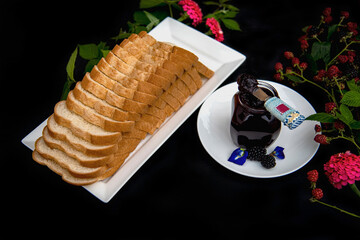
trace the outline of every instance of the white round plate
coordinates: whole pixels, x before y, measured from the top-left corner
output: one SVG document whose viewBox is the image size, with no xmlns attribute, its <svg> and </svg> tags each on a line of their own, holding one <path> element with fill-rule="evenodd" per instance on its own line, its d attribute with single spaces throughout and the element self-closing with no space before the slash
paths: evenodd
<svg viewBox="0 0 360 240">
<path fill-rule="evenodd" d="M 206 151 L 221 165 L 237 173 L 247 176 L 259 178 L 270 178 L 282 176 L 293 172 L 299 169 L 312 159 L 318 148 L 319 144 L 313 140 L 315 135 L 314 129 L 316 122 L 312 121 L 304 121 L 300 126 L 293 130 L 288 129 L 287 127 L 282 125 L 279 136 L 276 141 L 267 148 L 268 153 L 272 152 L 276 146 L 280 146 L 284 148 L 285 160 L 276 159 L 276 166 L 271 169 L 266 169 L 257 161 L 247 160 L 243 166 L 227 161 L 231 154 L 237 147 L 232 141 L 230 133 L 231 110 L 232 98 L 237 91 L 237 83 L 235 82 L 224 86 L 213 93 L 203 104 L 198 115 L 197 126 L 199 137 Z M 316 113 L 311 104 L 302 96 L 290 88 L 275 82 L 260 80 L 268 83 L 275 87 L 281 99 L 297 110 L 306 117 L 312 114 Z"/>
</svg>

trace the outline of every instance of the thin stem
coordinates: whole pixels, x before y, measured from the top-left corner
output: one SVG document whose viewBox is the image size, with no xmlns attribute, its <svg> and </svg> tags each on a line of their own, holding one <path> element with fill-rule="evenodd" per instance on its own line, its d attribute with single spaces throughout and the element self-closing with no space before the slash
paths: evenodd
<svg viewBox="0 0 360 240">
<path fill-rule="evenodd" d="M 338 80 L 337 82 L 337 77 L 335 77 L 333 78 L 338 88 L 342 98 L 343 94 L 344 95 L 342 91 L 341 86 L 340 87 Z"/>
<path fill-rule="evenodd" d="M 341 138 L 351 142 L 357 147 L 358 151 L 360 150 L 360 147 L 356 142 L 353 137 L 338 136 L 332 139 L 333 140 L 334 139 Z"/>
<path fill-rule="evenodd" d="M 360 192 L 355 183 L 353 184 L 349 184 L 350 187 L 355 194 L 359 197 L 360 197 Z"/>
<path fill-rule="evenodd" d="M 333 205 L 328 204 L 324 202 L 318 200 L 314 198 L 311 198 L 310 201 L 312 202 L 316 202 L 328 207 L 335 209 L 341 212 L 357 218 L 360 218 L 360 216 L 350 212 L 344 210 Z"/>
<path fill-rule="evenodd" d="M 330 65 L 345 51 L 346 51 L 351 44 L 356 43 L 360 43 L 360 41 L 351 41 L 350 43 L 345 46 L 345 48 L 338 53 L 326 66 L 326 70 L 325 68 L 326 71 Z"/>
<path fill-rule="evenodd" d="M 172 4 L 167 2 L 169 9 L 170 17 L 173 18 L 173 13 L 171 5 Z"/>
<path fill-rule="evenodd" d="M 309 83 L 321 89 L 328 94 L 334 103 L 338 103 L 337 102 L 334 96 L 327 90 L 316 83 L 307 79 L 301 74 L 295 73 L 297 72 L 293 72 L 291 73 L 303 79 L 304 81 Z"/>
</svg>

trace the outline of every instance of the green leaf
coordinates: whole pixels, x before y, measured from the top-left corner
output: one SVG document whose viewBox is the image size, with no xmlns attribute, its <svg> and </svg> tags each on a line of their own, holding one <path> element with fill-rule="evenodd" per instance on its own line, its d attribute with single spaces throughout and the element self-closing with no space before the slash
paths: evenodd
<svg viewBox="0 0 360 240">
<path fill-rule="evenodd" d="M 346 104 L 347 106 L 356 107 L 360 107 L 360 93 L 357 91 L 352 90 L 347 92 L 346 92 L 340 102 L 343 104 Z"/>
<path fill-rule="evenodd" d="M 140 0 L 140 9 L 149 8 L 151 8 L 159 5 L 165 2 L 164 0 Z"/>
<path fill-rule="evenodd" d="M 98 48 L 98 46 L 92 43 L 93 44 L 87 44 L 79 45 L 79 54 L 83 59 L 90 60 L 98 57 L 99 53 Z"/>
<path fill-rule="evenodd" d="M 330 60 L 330 53 L 331 43 L 329 42 L 314 42 L 312 46 L 311 55 L 313 57 L 314 61 L 321 60 L 323 60 L 326 65 Z"/>
<path fill-rule="evenodd" d="M 76 82 L 74 78 L 74 75 L 75 63 L 77 56 L 78 52 L 78 48 L 77 46 L 71 55 L 66 67 L 66 71 L 68 76 L 71 81 Z"/>
<path fill-rule="evenodd" d="M 289 74 L 285 74 L 285 76 L 289 79 L 294 82 L 303 83 L 304 82 L 300 77 L 293 75 Z"/>
<path fill-rule="evenodd" d="M 353 119 L 353 115 L 351 111 L 345 104 L 341 104 L 339 109 L 341 114 L 344 118 L 345 119 L 340 119 L 346 123 L 350 123 Z"/>
<path fill-rule="evenodd" d="M 160 11 L 156 11 L 152 12 L 153 15 L 157 18 L 158 18 L 160 22 L 165 19 L 168 15 L 168 12 L 167 11 L 163 11 L 159 10 Z M 176 6 L 178 6 L 177 4 Z"/>
<path fill-rule="evenodd" d="M 306 54 L 305 56 L 308 63 L 309 67 L 310 70 L 313 75 L 316 75 L 318 70 L 317 64 L 316 62 L 311 55 L 312 54 Z"/>
<path fill-rule="evenodd" d="M 239 12 L 233 11 L 225 11 L 223 14 L 222 18 L 235 18 L 238 13 Z"/>
<path fill-rule="evenodd" d="M 102 54 L 102 57 L 104 57 L 104 59 L 111 50 L 104 50 L 102 49 L 100 50 Z"/>
<path fill-rule="evenodd" d="M 150 21 L 150 22 L 146 27 L 147 31 L 150 31 L 154 26 L 158 25 L 160 21 L 159 20 L 159 19 L 150 13 L 146 11 L 144 11 L 144 12 L 146 16 Z"/>
<path fill-rule="evenodd" d="M 359 130 L 360 128 L 360 121 L 354 120 L 349 123 L 351 124 L 349 124 L 352 129 L 354 129 Z"/>
<path fill-rule="evenodd" d="M 206 1 L 202 3 L 205 5 L 212 5 L 219 6 L 221 5 L 217 2 L 211 1 Z"/>
<path fill-rule="evenodd" d="M 60 100 L 66 100 L 67 96 L 70 91 L 71 87 L 74 82 L 73 82 L 69 77 L 68 75 L 67 80 L 64 85 L 63 87 L 62 94 Z"/>
<path fill-rule="evenodd" d="M 136 23 L 143 25 L 146 25 L 150 23 L 150 21 L 148 17 L 146 15 L 144 11 L 135 11 L 133 15 L 133 17 Z"/>
<path fill-rule="evenodd" d="M 360 92 L 360 86 L 359 86 L 355 83 L 355 79 L 353 79 L 348 81 L 347 80 L 347 85 L 350 90 Z"/>
<path fill-rule="evenodd" d="M 97 46 L 99 50 L 104 49 L 104 50 L 108 50 L 110 47 L 106 45 L 106 42 L 102 42 L 102 40 Z"/>
<path fill-rule="evenodd" d="M 222 19 L 220 20 L 224 23 L 225 27 L 226 27 L 231 30 L 241 31 L 239 24 L 234 20 L 232 19 L 228 19 L 224 18 L 226 19 Z"/>
<path fill-rule="evenodd" d="M 127 32 L 122 30 L 124 29 L 120 28 L 120 30 L 117 36 L 112 37 L 111 39 L 116 40 L 114 41 L 118 41 L 120 40 L 128 37 L 132 34 Z"/>
<path fill-rule="evenodd" d="M 327 113 L 315 113 L 317 114 L 313 114 L 307 117 L 306 120 L 318 121 L 322 123 L 331 123 L 335 122 L 336 119 L 337 118 L 332 115 Z"/>
<path fill-rule="evenodd" d="M 91 61 L 90 59 L 85 67 L 85 71 L 84 69 L 85 74 L 87 72 L 91 72 L 92 68 L 93 70 L 94 65 L 95 65 L 101 60 L 99 59 L 91 59 Z"/>
<path fill-rule="evenodd" d="M 331 25 L 328 30 L 327 41 L 330 42 L 331 37 L 336 30 L 338 26 L 337 24 L 333 24 L 335 25 Z"/>
<path fill-rule="evenodd" d="M 224 4 L 222 5 L 230 10 L 235 11 L 237 11 L 238 13 L 239 10 L 240 9 L 232 5 L 228 4 Z"/>
</svg>

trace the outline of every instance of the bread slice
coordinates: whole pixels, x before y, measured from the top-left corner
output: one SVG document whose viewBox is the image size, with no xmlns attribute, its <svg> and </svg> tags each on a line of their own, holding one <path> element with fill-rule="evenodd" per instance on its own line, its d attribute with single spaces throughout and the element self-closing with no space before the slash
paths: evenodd
<svg viewBox="0 0 360 240">
<path fill-rule="evenodd" d="M 35 148 L 38 153 L 43 157 L 51 160 L 55 162 L 63 168 L 69 171 L 72 176 L 79 178 L 93 178 L 98 177 L 104 174 L 107 168 L 103 167 L 91 168 L 82 166 L 77 160 L 69 156 L 61 150 L 55 149 L 50 148 L 41 136 L 35 143 Z"/>
<path fill-rule="evenodd" d="M 47 124 L 47 131 L 50 136 L 55 139 L 63 141 L 78 151 L 82 152 L 84 154 L 89 156 L 100 157 L 106 157 L 113 154 L 117 151 L 117 142 L 113 144 L 107 145 L 95 145 L 83 139 L 76 136 L 67 128 L 58 124 L 55 120 L 53 115 L 48 118 Z M 108 160 L 103 160 L 106 161 Z"/>
<path fill-rule="evenodd" d="M 111 90 L 112 90 L 119 95 L 127 98 L 132 99 L 134 95 L 136 88 L 132 89 L 125 86 L 121 83 L 112 79 L 104 73 L 95 65 L 90 73 L 90 78 L 96 81 L 100 84 Z M 127 84 L 129 83 L 125 83 L 125 85 Z"/>
<path fill-rule="evenodd" d="M 214 71 L 213 71 L 208 68 L 202 63 L 199 61 L 197 61 L 194 66 L 196 69 L 198 73 L 199 73 L 205 77 L 209 79 L 214 75 Z"/>
<path fill-rule="evenodd" d="M 94 95 L 82 88 L 81 83 L 82 82 L 78 82 L 73 90 L 73 93 L 75 97 L 75 98 L 84 104 L 92 108 L 97 112 L 112 119 L 119 121 L 124 121 L 129 120 L 130 117 L 128 112 L 125 111 L 119 108 L 113 106 L 109 104 L 104 100 L 98 98 Z"/>
<path fill-rule="evenodd" d="M 106 155 L 107 156 L 98 157 L 90 156 L 81 152 L 77 150 L 69 144 L 67 142 L 54 138 L 50 135 L 47 127 L 45 127 L 43 131 L 43 138 L 45 142 L 50 148 L 55 149 L 61 150 L 69 156 L 77 160 L 81 165 L 85 167 L 94 168 L 101 167 L 109 163 L 114 160 L 114 154 Z"/>
<path fill-rule="evenodd" d="M 88 185 L 96 182 L 100 179 L 96 178 L 77 178 L 70 174 L 70 172 L 66 169 L 62 167 L 54 161 L 50 159 L 45 158 L 35 150 L 34 152 L 33 150 L 32 158 L 38 163 L 46 166 L 54 172 L 61 176 L 64 181 L 70 184 L 81 186 Z"/>
<path fill-rule="evenodd" d="M 74 135 L 87 141 L 95 145 L 108 145 L 117 143 L 121 138 L 121 132 L 109 132 L 95 125 L 89 123 L 80 116 L 72 112 L 68 109 L 66 105 L 66 101 L 60 101 L 55 105 L 54 112 L 54 118 L 57 123 L 65 127 L 69 128 Z"/>
<path fill-rule="evenodd" d="M 88 122 L 95 125 L 100 127 L 106 131 L 113 132 L 126 132 L 131 130 L 134 126 L 134 121 L 117 121 L 110 118 L 102 115 L 98 113 L 92 108 L 89 107 L 85 105 L 79 101 L 74 97 L 73 91 L 70 91 L 67 98 L 66 103 L 69 110 L 81 116 Z"/>
<path fill-rule="evenodd" d="M 112 66 L 103 58 L 102 58 L 97 65 L 96 68 L 94 66 L 93 70 L 99 69 L 101 72 L 110 78 L 118 82 L 125 87 L 129 89 L 135 90 L 153 95 L 158 96 L 163 92 L 162 88 L 150 83 L 142 81 L 139 81 L 135 79 L 127 77 L 127 76 L 117 70 Z M 92 76 L 90 77 L 95 77 L 93 73 L 93 71 L 91 71 L 90 75 Z M 150 75 L 150 77 L 154 77 L 152 76 Z"/>
<path fill-rule="evenodd" d="M 144 31 L 143 31 L 138 34 L 139 35 L 133 34 L 128 38 L 135 46 L 139 48 L 144 45 L 148 46 L 147 52 L 148 54 L 153 56 L 156 57 L 168 59 L 168 57 L 170 53 L 170 51 L 165 51 L 160 48 L 161 49 L 154 47 L 154 44 L 156 44 L 156 40 L 153 37 L 149 35 Z"/>
<path fill-rule="evenodd" d="M 86 73 L 81 83 L 82 87 L 87 91 L 91 93 L 97 97 L 104 100 L 110 104 L 111 105 L 119 108 L 125 111 L 138 113 L 142 113 L 147 109 L 148 105 L 148 104 L 135 101 L 131 99 L 125 98 L 113 92 L 112 90 L 108 89 L 102 85 L 92 79 L 89 73 Z"/>
</svg>

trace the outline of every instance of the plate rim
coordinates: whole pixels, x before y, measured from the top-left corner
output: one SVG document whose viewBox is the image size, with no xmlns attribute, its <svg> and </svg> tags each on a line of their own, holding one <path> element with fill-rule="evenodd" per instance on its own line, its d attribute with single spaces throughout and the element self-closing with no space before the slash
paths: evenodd
<svg viewBox="0 0 360 240">
<path fill-rule="evenodd" d="M 204 148 L 211 158 L 223 167 L 237 174 L 248 177 L 257 178 L 276 178 L 285 176 L 295 172 L 303 167 L 312 160 L 314 156 L 317 152 L 320 146 L 318 142 L 316 148 L 313 153 L 308 157 L 310 158 L 302 163 L 302 164 L 295 168 L 286 172 L 279 174 L 268 175 L 266 176 L 250 174 L 242 172 L 237 171 L 235 168 L 232 168 L 227 165 L 223 164 L 223 160 L 217 160 L 216 158 L 211 151 L 208 150 L 208 147 L 204 142 L 200 133 L 199 129 L 201 114 L 204 110 L 203 111 L 203 107 L 208 100 L 209 100 L 211 96 L 209 96 L 204 102 L 199 111 L 197 119 L 197 130 L 200 141 Z M 299 93 L 295 91 L 295 90 L 284 85 L 280 83 L 267 80 L 259 79 L 257 80 L 261 81 L 268 82 L 272 84 L 274 83 L 279 85 L 292 92 L 297 94 L 303 98 L 309 105 L 314 112 L 316 113 L 316 111 L 309 101 Z M 237 82 L 233 82 L 225 85 L 220 88 L 219 88 L 210 95 L 212 95 L 217 91 L 225 87 L 229 87 L 232 85 L 236 86 Z"/>
</svg>

